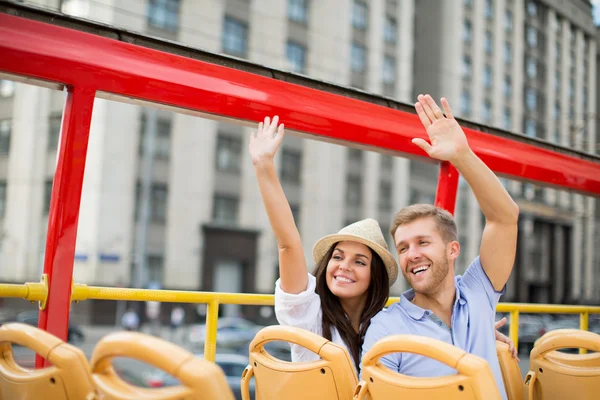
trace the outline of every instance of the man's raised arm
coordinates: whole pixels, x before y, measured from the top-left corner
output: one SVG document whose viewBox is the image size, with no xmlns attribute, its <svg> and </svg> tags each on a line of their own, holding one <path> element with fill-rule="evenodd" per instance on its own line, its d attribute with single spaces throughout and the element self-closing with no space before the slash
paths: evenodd
<svg viewBox="0 0 600 400">
<path fill-rule="evenodd" d="M 519 209 L 497 177 L 470 148 L 463 130 L 454 118 L 447 100 L 442 98 L 441 102 L 446 116 L 429 95 L 424 96 L 420 95 L 419 101 L 415 106 L 422 123 L 426 128 L 431 144 L 422 139 L 413 139 L 413 142 L 434 158 L 451 162 L 458 170 L 470 186 L 486 219 L 486 224 L 482 238 L 480 252 L 480 261 L 485 272 L 496 291 L 502 290 L 508 279 L 513 268 L 516 252 Z"/>
</svg>

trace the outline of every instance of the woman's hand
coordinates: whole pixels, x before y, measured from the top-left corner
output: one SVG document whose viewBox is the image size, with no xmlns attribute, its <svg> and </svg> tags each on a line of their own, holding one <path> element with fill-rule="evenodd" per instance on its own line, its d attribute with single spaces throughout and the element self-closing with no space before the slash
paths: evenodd
<svg viewBox="0 0 600 400">
<path fill-rule="evenodd" d="M 274 116 L 272 122 L 269 117 L 265 117 L 264 122 L 259 123 L 257 133 L 252 132 L 250 138 L 249 149 L 253 164 L 258 165 L 265 161 L 272 162 L 275 154 L 279 147 L 284 136 L 284 125 L 282 124 L 278 126 L 279 116 Z"/>
<path fill-rule="evenodd" d="M 495 328 L 496 340 L 500 341 L 509 345 L 509 350 L 512 354 L 513 358 L 517 359 L 517 361 L 521 361 L 518 357 L 518 352 L 513 342 L 510 338 L 498 331 L 501 327 L 505 325 L 507 321 L 506 317 L 505 317 L 495 323 Z"/>
</svg>

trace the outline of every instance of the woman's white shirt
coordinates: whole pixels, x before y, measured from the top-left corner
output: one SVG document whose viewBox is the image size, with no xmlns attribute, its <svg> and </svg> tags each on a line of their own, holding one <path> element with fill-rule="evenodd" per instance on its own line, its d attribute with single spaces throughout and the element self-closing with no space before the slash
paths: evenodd
<svg viewBox="0 0 600 400">
<path fill-rule="evenodd" d="M 279 324 L 301 328 L 323 336 L 322 329 L 322 312 L 320 298 L 316 291 L 316 278 L 312 275 L 308 273 L 308 284 L 306 290 L 297 294 L 292 294 L 284 292 L 281 288 L 279 278 L 275 285 L 275 313 Z M 316 354 L 299 345 L 291 344 L 291 357 L 293 362 L 302 362 L 319 360 L 321 358 Z M 332 342 L 342 346 L 350 353 L 347 347 L 336 328 L 332 326 Z"/>
</svg>

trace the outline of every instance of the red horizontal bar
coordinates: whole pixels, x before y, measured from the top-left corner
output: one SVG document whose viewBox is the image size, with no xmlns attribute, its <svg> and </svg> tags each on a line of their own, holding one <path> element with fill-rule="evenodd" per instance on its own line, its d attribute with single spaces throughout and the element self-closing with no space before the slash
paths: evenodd
<svg viewBox="0 0 600 400">
<path fill-rule="evenodd" d="M 425 137 L 425 133 L 416 115 L 221 66 L 187 58 L 95 35 L 0 13 L 0 70 L 12 73 L 76 86 L 80 85 L 98 90 L 188 109 L 250 121 L 259 121 L 267 115 L 278 115 L 288 128 L 339 140 L 353 142 L 411 155 L 426 156 L 410 140 L 415 137 Z M 472 148 L 492 170 L 516 179 L 534 181 L 600 196 L 600 164 L 469 129 L 465 129 Z"/>
</svg>

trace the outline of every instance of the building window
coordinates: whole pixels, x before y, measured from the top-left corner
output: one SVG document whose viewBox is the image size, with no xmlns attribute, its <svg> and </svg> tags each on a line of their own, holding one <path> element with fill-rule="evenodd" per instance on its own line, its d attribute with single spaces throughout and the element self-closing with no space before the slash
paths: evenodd
<svg viewBox="0 0 600 400">
<path fill-rule="evenodd" d="M 281 180 L 284 181 L 297 184 L 301 182 L 302 159 L 302 153 L 298 150 L 284 148 L 282 152 L 281 165 Z"/>
<path fill-rule="evenodd" d="M 471 96 L 468 90 L 467 91 L 466 89 L 462 91 L 461 95 L 460 108 L 462 116 L 466 116 L 470 115 L 471 111 Z"/>
<path fill-rule="evenodd" d="M 379 192 L 379 209 L 382 211 L 392 211 L 392 186 L 391 182 L 385 181 L 380 181 Z"/>
<path fill-rule="evenodd" d="M 484 10 L 485 16 L 488 20 L 489 19 L 493 18 L 493 0 L 486 0 L 485 3 L 485 12 Z"/>
<path fill-rule="evenodd" d="M 48 215 L 50 207 L 51 198 L 53 185 L 53 179 L 49 179 L 45 181 L 44 188 L 44 215 Z"/>
<path fill-rule="evenodd" d="M 222 46 L 224 52 L 235 56 L 246 57 L 248 50 L 248 24 L 232 17 L 226 16 L 224 20 L 224 27 L 222 39 Z"/>
<path fill-rule="evenodd" d="M 527 88 L 526 91 L 526 105 L 528 109 L 528 110 L 532 111 L 536 110 L 537 106 L 537 96 L 536 92 L 534 88 Z"/>
<path fill-rule="evenodd" d="M 231 172 L 240 172 L 241 161 L 242 141 L 240 137 L 236 137 L 222 134 L 217 135 L 217 145 L 215 161 L 216 161 L 216 168 L 218 171 Z"/>
<path fill-rule="evenodd" d="M 486 31 L 485 33 L 485 37 L 484 41 L 485 51 L 487 54 L 491 54 L 493 50 L 493 36 L 491 31 Z"/>
<path fill-rule="evenodd" d="M 383 65 L 383 76 L 382 76 L 384 84 L 391 85 L 395 84 L 396 78 L 396 59 L 393 57 L 385 55 Z"/>
<path fill-rule="evenodd" d="M 362 181 L 361 177 L 357 176 L 349 176 L 347 180 L 346 197 L 346 203 L 350 206 L 360 206 L 362 202 Z"/>
<path fill-rule="evenodd" d="M 504 110 L 503 126 L 505 130 L 511 130 L 512 128 L 512 114 L 510 108 L 506 107 L 505 106 Z"/>
<path fill-rule="evenodd" d="M 532 26 L 528 26 L 527 29 L 526 38 L 527 42 L 530 47 L 536 47 L 537 45 L 537 32 L 536 28 Z"/>
<path fill-rule="evenodd" d="M 535 2 L 533 1 L 528 1 L 527 4 L 527 14 L 532 17 L 538 16 L 537 15 L 537 6 Z"/>
<path fill-rule="evenodd" d="M 288 16 L 289 20 L 304 24 L 308 23 L 308 0 L 288 0 Z"/>
<path fill-rule="evenodd" d="M 536 60 L 532 57 L 528 56 L 527 58 L 526 65 L 527 76 L 532 79 L 536 78 L 537 74 L 537 65 Z"/>
<path fill-rule="evenodd" d="M 0 154 L 7 154 L 10 149 L 10 143 L 12 127 L 12 121 L 9 119 L 0 120 Z"/>
<path fill-rule="evenodd" d="M 571 99 L 574 97 L 574 81 L 572 77 L 570 80 L 569 78 L 568 94 Z"/>
<path fill-rule="evenodd" d="M 151 221 L 161 223 L 166 221 L 167 206 L 168 190 L 166 184 L 157 183 L 153 183 L 151 189 Z"/>
<path fill-rule="evenodd" d="M 288 41 L 286 48 L 286 56 L 290 66 L 290 69 L 294 72 L 301 73 L 305 73 L 306 59 L 306 47 L 292 41 Z"/>
<path fill-rule="evenodd" d="M 504 96 L 506 99 L 510 99 L 512 95 L 512 86 L 511 77 L 507 75 L 504 80 Z"/>
<path fill-rule="evenodd" d="M 157 118 L 156 127 L 156 134 L 154 146 L 154 157 L 161 159 L 170 159 L 171 143 L 171 128 L 172 124 L 170 119 L 162 118 Z M 139 154 L 141 156 L 145 154 L 146 128 L 147 118 L 144 112 L 141 115 L 140 127 Z"/>
<path fill-rule="evenodd" d="M 61 114 L 54 114 L 49 117 L 48 143 L 47 149 L 50 151 L 54 151 L 57 149 L 60 137 L 61 130 L 62 116 Z"/>
<path fill-rule="evenodd" d="M 512 47 L 510 42 L 505 42 L 504 45 L 504 62 L 508 64 L 512 62 Z"/>
<path fill-rule="evenodd" d="M 530 137 L 536 137 L 536 124 L 535 120 L 531 119 L 526 119 L 525 122 L 525 134 Z"/>
<path fill-rule="evenodd" d="M 555 89 L 558 93 L 560 91 L 561 83 L 561 74 L 559 70 L 558 69 L 555 73 Z"/>
<path fill-rule="evenodd" d="M 176 32 L 178 30 L 179 20 L 179 12 L 180 0 L 148 0 L 148 10 L 147 19 L 150 26 L 172 32 Z"/>
<path fill-rule="evenodd" d="M 560 63 L 561 55 L 561 44 L 558 42 L 556 42 L 555 45 L 555 59 L 558 65 L 559 61 Z"/>
<path fill-rule="evenodd" d="M 239 199 L 235 197 L 223 195 L 215 195 L 214 199 L 213 210 L 213 220 L 216 224 L 225 225 L 236 225 L 238 218 Z"/>
<path fill-rule="evenodd" d="M 359 149 L 355 148 L 348 148 L 347 153 L 347 159 L 351 162 L 362 163 L 363 159 L 363 151 Z"/>
<path fill-rule="evenodd" d="M 465 55 L 463 58 L 462 70 L 462 74 L 464 78 L 470 78 L 472 71 L 472 66 L 471 59 L 469 56 Z"/>
<path fill-rule="evenodd" d="M 357 44 L 353 42 L 351 50 L 351 68 L 353 72 L 357 72 L 361 73 L 365 71 L 366 67 L 366 51 L 365 47 Z"/>
<path fill-rule="evenodd" d="M 486 65 L 484 69 L 483 79 L 485 88 L 491 88 L 492 86 L 492 75 L 493 75 L 491 66 L 487 65 Z"/>
<path fill-rule="evenodd" d="M 486 99 L 484 102 L 482 109 L 482 120 L 487 123 L 490 122 L 491 118 L 491 103 L 490 101 Z"/>
<path fill-rule="evenodd" d="M 0 181 L 0 217 L 4 217 L 6 208 L 6 192 L 7 186 L 6 181 Z"/>
<path fill-rule="evenodd" d="M 395 18 L 388 16 L 385 17 L 384 34 L 384 38 L 385 42 L 390 43 L 396 43 L 397 37 L 397 23 Z"/>
<path fill-rule="evenodd" d="M 392 172 L 393 170 L 393 157 L 391 156 L 381 154 L 381 170 L 383 171 L 387 171 Z"/>
<path fill-rule="evenodd" d="M 554 108 L 554 117 L 555 121 L 559 121 L 560 119 L 560 112 L 561 114 L 560 108 L 560 104 L 557 102 L 556 101 Z"/>
<path fill-rule="evenodd" d="M 0 80 L 0 97 L 4 97 L 4 98 L 13 96 L 15 91 L 15 86 L 16 86 L 14 82 L 9 80 Z"/>
<path fill-rule="evenodd" d="M 511 11 L 506 9 L 504 17 L 504 28 L 506 32 L 512 32 L 513 28 L 513 15 Z"/>
<path fill-rule="evenodd" d="M 469 20 L 465 20 L 463 24 L 463 41 L 466 43 L 471 43 L 472 41 L 472 24 Z"/>
<path fill-rule="evenodd" d="M 473 3 L 473 0 L 463 0 L 463 2 L 464 6 L 469 8 L 472 7 Z"/>
<path fill-rule="evenodd" d="M 163 283 L 164 258 L 162 255 L 152 254 L 154 255 L 147 255 L 146 259 L 147 275 L 147 281 L 148 283 L 152 282 Z"/>
<path fill-rule="evenodd" d="M 353 27 L 358 29 L 363 30 L 367 28 L 368 15 L 368 11 L 366 3 L 359 1 L 355 0 L 353 4 L 352 23 Z"/>
</svg>

